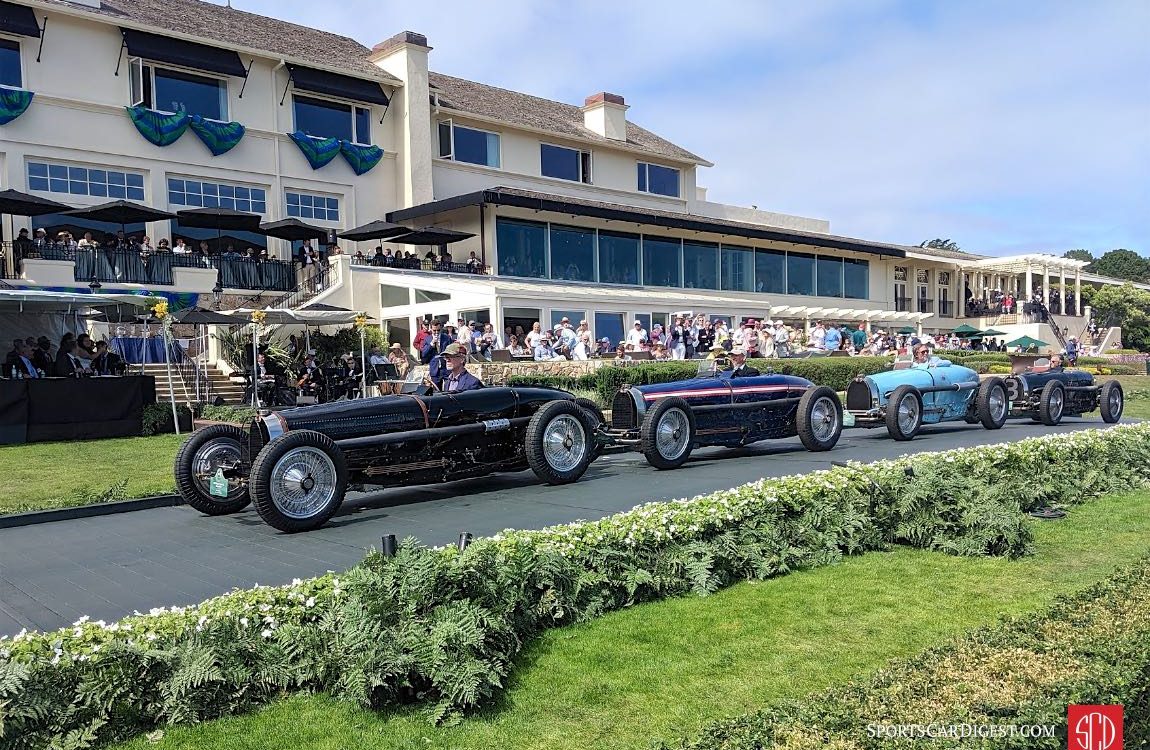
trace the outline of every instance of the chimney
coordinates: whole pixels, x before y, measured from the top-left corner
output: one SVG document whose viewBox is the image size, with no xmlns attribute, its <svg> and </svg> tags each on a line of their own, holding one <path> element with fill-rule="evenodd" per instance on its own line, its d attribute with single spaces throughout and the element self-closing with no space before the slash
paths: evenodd
<svg viewBox="0 0 1150 750">
<path fill-rule="evenodd" d="M 400 207 L 409 207 L 433 200 L 432 177 L 433 153 L 431 135 L 433 128 L 431 118 L 428 55 L 431 49 L 425 36 L 406 30 L 375 46 L 368 59 L 383 70 L 402 81 L 393 96 L 387 117 L 393 121 L 398 137 L 399 181 Z"/>
<path fill-rule="evenodd" d="M 605 92 L 601 92 L 586 98 L 583 109 L 585 127 L 603 137 L 614 140 L 626 141 L 626 118 L 625 113 L 628 108 L 622 96 Z"/>
</svg>

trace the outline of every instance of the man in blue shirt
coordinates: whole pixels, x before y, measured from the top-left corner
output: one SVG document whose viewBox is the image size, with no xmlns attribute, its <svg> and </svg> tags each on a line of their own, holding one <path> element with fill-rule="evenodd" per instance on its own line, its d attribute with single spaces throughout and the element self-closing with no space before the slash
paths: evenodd
<svg viewBox="0 0 1150 750">
<path fill-rule="evenodd" d="M 832 352 L 840 349 L 842 342 L 842 335 L 839 329 L 831 324 L 826 331 L 824 341 L 826 350 Z"/>
</svg>

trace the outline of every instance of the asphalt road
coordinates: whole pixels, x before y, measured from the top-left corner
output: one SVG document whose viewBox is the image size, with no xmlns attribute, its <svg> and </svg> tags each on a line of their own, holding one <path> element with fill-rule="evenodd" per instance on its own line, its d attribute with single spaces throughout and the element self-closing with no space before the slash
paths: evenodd
<svg viewBox="0 0 1150 750">
<path fill-rule="evenodd" d="M 956 422 L 924 429 L 914 441 L 900 444 L 888 438 L 884 429 L 848 429 L 833 452 L 809 453 L 794 439 L 764 442 L 744 449 L 708 449 L 697 451 L 682 470 L 662 472 L 651 469 L 639 453 L 607 455 L 594 462 L 579 483 L 555 487 L 540 485 L 531 471 L 444 484 L 351 495 L 338 515 L 321 530 L 288 536 L 266 526 L 252 509 L 226 517 L 207 517 L 183 506 L 0 530 L 0 634 L 14 634 L 22 628 L 48 630 L 70 624 L 83 615 L 109 620 L 157 606 L 188 605 L 237 587 L 286 583 L 293 579 L 351 567 L 386 533 L 416 537 L 429 544 L 452 544 L 463 530 L 482 537 L 507 528 L 535 528 L 582 519 L 594 519 L 631 508 L 643 502 L 688 497 L 764 478 L 832 468 L 831 461 L 872 461 L 912 453 L 1019 440 L 1026 437 L 1105 427 L 1096 415 L 1051 428 L 1013 420 L 996 433 Z"/>
</svg>

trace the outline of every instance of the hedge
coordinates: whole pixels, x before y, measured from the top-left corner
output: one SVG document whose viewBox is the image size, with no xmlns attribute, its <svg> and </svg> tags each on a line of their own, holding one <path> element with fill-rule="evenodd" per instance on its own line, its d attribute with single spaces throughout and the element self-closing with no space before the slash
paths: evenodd
<svg viewBox="0 0 1150 750">
<path fill-rule="evenodd" d="M 893 663 L 869 678 L 859 679 L 808 698 L 780 702 L 766 709 L 709 725 L 696 740 L 674 745 L 681 750 L 812 750 L 826 748 L 876 749 L 893 747 L 1062 749 L 1067 747 L 1067 704 L 1124 704 L 1125 748 L 1150 747 L 1150 556 L 1073 595 L 1063 596 L 1039 613 L 976 630 L 945 645 Z M 899 725 L 934 725 L 936 733 L 946 726 L 1026 726 L 1029 736 L 974 739 L 951 737 L 891 739 Z"/>
<path fill-rule="evenodd" d="M 462 552 L 453 547 L 427 549 L 407 539 L 394 559 L 373 554 L 348 573 L 233 593 L 187 608 L 158 609 L 110 624 L 83 619 L 70 628 L 0 640 L 0 746 L 20 750 L 52 745 L 78 747 L 133 736 L 161 725 L 189 723 L 250 709 L 290 691 L 319 690 L 375 708 L 418 701 L 434 721 L 450 721 L 465 710 L 490 703 L 503 687 L 522 646 L 543 629 L 586 620 L 630 604 L 689 593 L 705 594 L 741 580 L 766 578 L 898 544 L 962 555 L 1020 556 L 1029 552 L 1032 537 L 1021 512 L 1044 504 L 1080 502 L 1090 496 L 1141 485 L 1150 477 L 1150 425 L 1137 424 L 930 454 L 756 482 L 738 488 L 674 502 L 653 503 L 593 522 L 579 522 L 537 531 L 508 531 L 475 543 Z"/>
</svg>

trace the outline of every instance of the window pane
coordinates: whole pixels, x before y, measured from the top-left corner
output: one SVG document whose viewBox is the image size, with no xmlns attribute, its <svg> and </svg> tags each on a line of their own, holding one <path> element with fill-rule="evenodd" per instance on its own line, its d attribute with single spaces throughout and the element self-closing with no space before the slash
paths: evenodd
<svg viewBox="0 0 1150 750">
<path fill-rule="evenodd" d="M 638 284 L 639 254 L 639 236 L 604 232 L 600 232 L 598 240 L 599 264 L 599 281 L 614 284 Z"/>
<path fill-rule="evenodd" d="M 68 175 L 67 166 L 53 164 L 49 166 L 49 176 L 54 179 L 67 179 Z"/>
<path fill-rule="evenodd" d="M 580 181 L 580 151 L 546 144 L 540 144 L 541 175 L 574 181 Z"/>
<path fill-rule="evenodd" d="M 581 310 L 568 310 L 552 309 L 550 312 L 550 318 L 551 330 L 554 331 L 555 326 L 559 325 L 565 316 L 573 328 L 577 328 L 581 320 L 585 320 L 585 311 Z"/>
<path fill-rule="evenodd" d="M 0 38 L 0 84 L 18 88 L 22 86 L 20 57 L 20 47 L 18 42 Z"/>
<path fill-rule="evenodd" d="M 643 253 L 643 283 L 648 286 L 681 287 L 682 283 L 680 270 L 681 244 L 678 240 L 667 240 L 644 236 L 642 241 Z"/>
<path fill-rule="evenodd" d="M 227 85 L 221 80 L 168 69 L 155 68 L 155 109 L 171 112 L 185 111 L 190 115 L 198 114 L 206 118 L 221 120 L 226 120 L 225 102 L 227 96 L 220 90 Z"/>
<path fill-rule="evenodd" d="M 817 260 L 817 295 L 828 297 L 842 297 L 842 259 L 819 256 Z"/>
<path fill-rule="evenodd" d="M 143 175 L 134 173 L 127 173 L 126 177 L 128 187 L 143 187 Z"/>
<path fill-rule="evenodd" d="M 623 314 L 617 313 L 596 311 L 594 315 L 594 323 L 593 334 L 597 339 L 608 338 L 612 343 L 613 347 L 624 340 Z"/>
<path fill-rule="evenodd" d="M 28 172 L 29 176 L 42 177 L 46 177 L 48 174 L 48 165 L 43 163 L 31 162 L 28 165 Z"/>
<path fill-rule="evenodd" d="M 851 299 L 869 299 L 869 261 L 865 260 L 845 259 L 844 264 L 844 296 Z"/>
<path fill-rule="evenodd" d="M 787 293 L 798 295 L 814 295 L 814 280 L 815 258 L 811 255 L 796 253 L 787 253 Z"/>
<path fill-rule="evenodd" d="M 362 107 L 356 107 L 355 126 L 356 143 L 366 145 L 371 143 L 370 110 Z"/>
<path fill-rule="evenodd" d="M 116 199 L 126 199 L 126 188 L 121 185 L 109 185 L 108 192 L 110 197 Z"/>
<path fill-rule="evenodd" d="M 49 179 L 42 177 L 29 177 L 29 189 L 39 191 L 50 191 Z"/>
<path fill-rule="evenodd" d="M 685 242 L 683 247 L 684 269 L 684 286 L 688 288 L 713 289 L 718 289 L 718 269 L 719 249 L 718 245 Z"/>
<path fill-rule="evenodd" d="M 120 172 L 108 171 L 108 180 L 109 184 L 122 186 L 126 184 L 126 177 L 124 172 Z"/>
<path fill-rule="evenodd" d="M 499 142 L 497 134 L 489 133 L 458 126 L 454 127 L 454 160 L 464 162 L 495 167 L 499 167 Z"/>
<path fill-rule="evenodd" d="M 353 141 L 352 124 L 352 109 L 350 105 L 305 97 L 297 95 L 293 97 L 296 129 L 315 137 L 332 137 Z"/>
<path fill-rule="evenodd" d="M 225 197 L 230 198 L 235 198 L 235 190 L 233 186 L 224 184 L 220 184 L 219 187 L 219 194 L 221 198 Z"/>
<path fill-rule="evenodd" d="M 542 278 L 546 278 L 546 225 L 502 219 L 497 219 L 497 246 L 499 273 L 503 275 Z"/>
<path fill-rule="evenodd" d="M 755 254 L 753 249 L 728 245 L 724 244 L 721 249 L 721 289 L 732 291 L 755 291 Z"/>
<path fill-rule="evenodd" d="M 648 188 L 647 183 L 647 164 L 640 162 L 637 166 L 637 188 L 639 191 L 646 192 Z"/>
<path fill-rule="evenodd" d="M 438 127 L 439 153 L 440 157 L 446 158 L 451 156 L 451 126 L 449 122 L 439 122 Z"/>
<path fill-rule="evenodd" d="M 551 278 L 580 281 L 594 281 L 594 265 L 595 243 L 594 230 L 590 230 L 568 227 L 560 227 L 551 225 Z"/>
<path fill-rule="evenodd" d="M 266 200 L 265 193 L 265 189 L 256 188 L 252 188 L 250 192 L 251 192 L 251 199 L 254 201 L 258 201 L 263 202 Z"/>
<path fill-rule="evenodd" d="M 642 328 L 650 334 L 652 327 L 651 315 L 646 313 L 636 313 L 632 322 L 633 326 L 633 320 L 639 320 L 642 324 Z"/>
<path fill-rule="evenodd" d="M 679 197 L 679 170 L 652 164 L 647 164 L 647 192 L 674 197 Z M 640 186 L 640 190 L 645 189 Z"/>
<path fill-rule="evenodd" d="M 103 197 L 107 196 L 107 185 L 104 183 L 89 183 L 90 195 L 97 197 Z"/>
</svg>

